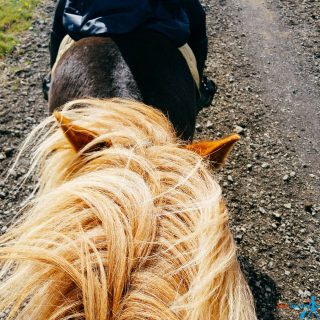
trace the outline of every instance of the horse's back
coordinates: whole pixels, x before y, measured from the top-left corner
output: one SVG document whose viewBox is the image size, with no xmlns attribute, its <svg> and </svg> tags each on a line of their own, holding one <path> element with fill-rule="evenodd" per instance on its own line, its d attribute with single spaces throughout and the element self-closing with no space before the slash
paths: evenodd
<svg viewBox="0 0 320 320">
<path fill-rule="evenodd" d="M 49 107 L 51 112 L 68 101 L 77 98 L 87 97 L 108 98 L 112 97 L 131 98 L 142 101 L 163 111 L 170 119 L 178 133 L 185 138 L 191 138 L 194 131 L 196 115 L 196 86 L 186 62 L 182 55 L 170 40 L 161 34 L 150 31 L 140 31 L 111 38 L 95 37 L 85 38 L 77 42 L 66 52 L 62 56 L 56 67 L 52 77 L 52 83 L 49 95 Z"/>
<path fill-rule="evenodd" d="M 76 42 L 64 53 L 58 62 L 53 73 L 49 97 L 49 111 L 53 111 L 69 101 L 77 98 L 88 97 L 104 98 L 111 97 L 118 97 L 140 99 L 140 94 L 135 81 L 116 44 L 110 38 L 90 37 Z"/>
</svg>

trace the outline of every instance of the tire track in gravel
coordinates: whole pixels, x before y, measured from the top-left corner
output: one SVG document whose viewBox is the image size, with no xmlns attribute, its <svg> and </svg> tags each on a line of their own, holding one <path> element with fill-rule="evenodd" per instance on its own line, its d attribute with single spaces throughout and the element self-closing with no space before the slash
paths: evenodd
<svg viewBox="0 0 320 320">
<path fill-rule="evenodd" d="M 320 93 L 316 83 L 317 79 L 309 70 L 309 64 L 301 53 L 305 49 L 294 44 L 292 32 L 280 23 L 276 8 L 262 0 L 231 0 L 229 7 L 237 10 L 240 21 L 239 29 L 246 33 L 245 49 L 255 69 L 262 74 L 260 86 L 263 90 L 261 95 L 264 101 L 274 110 L 270 115 L 275 121 L 279 121 L 279 134 L 288 139 L 284 143 L 293 144 L 296 148 L 296 155 L 303 163 L 308 164 L 309 173 L 320 176 Z M 312 184 L 316 179 L 310 179 Z M 313 185 L 319 187 L 319 182 Z"/>
</svg>

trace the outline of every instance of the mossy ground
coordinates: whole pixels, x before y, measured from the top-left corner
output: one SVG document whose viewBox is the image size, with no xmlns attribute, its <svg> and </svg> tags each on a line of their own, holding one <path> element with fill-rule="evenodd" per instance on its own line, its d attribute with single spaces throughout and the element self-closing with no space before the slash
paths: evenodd
<svg viewBox="0 0 320 320">
<path fill-rule="evenodd" d="M 27 29 L 31 26 L 32 20 L 32 14 L 35 7 L 41 0 L 0 0 L 0 58 L 9 53 L 13 50 L 14 46 L 17 42 L 17 35 L 21 32 Z"/>
</svg>

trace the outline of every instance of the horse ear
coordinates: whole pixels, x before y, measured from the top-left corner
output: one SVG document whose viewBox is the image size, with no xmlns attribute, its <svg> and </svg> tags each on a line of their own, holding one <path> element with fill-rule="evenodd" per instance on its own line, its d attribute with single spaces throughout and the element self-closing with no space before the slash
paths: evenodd
<svg viewBox="0 0 320 320">
<path fill-rule="evenodd" d="M 209 157 L 209 159 L 213 164 L 215 168 L 219 168 L 224 163 L 230 152 L 235 142 L 237 142 L 241 137 L 237 134 L 234 134 L 227 136 L 217 140 L 211 141 L 202 141 L 196 142 L 186 146 L 186 149 L 193 151 L 197 153 L 203 157 Z"/>
<path fill-rule="evenodd" d="M 63 132 L 67 139 L 70 143 L 76 152 L 80 151 L 81 150 L 98 136 L 98 134 L 90 130 L 81 127 L 77 125 L 73 124 L 71 120 L 64 116 L 59 112 L 55 111 L 54 115 L 56 119 L 60 125 Z M 111 146 L 111 142 L 107 141 L 104 146 L 110 147 Z"/>
</svg>

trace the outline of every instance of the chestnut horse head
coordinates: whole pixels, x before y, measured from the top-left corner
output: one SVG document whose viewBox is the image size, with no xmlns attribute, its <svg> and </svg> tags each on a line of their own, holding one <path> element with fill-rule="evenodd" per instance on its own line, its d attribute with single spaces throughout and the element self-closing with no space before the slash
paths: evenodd
<svg viewBox="0 0 320 320">
<path fill-rule="evenodd" d="M 0 311 L 9 310 L 8 319 L 56 320 L 61 319 L 109 320 L 140 319 L 151 320 L 162 319 L 176 320 L 185 319 L 256 320 L 251 293 L 240 269 L 236 256 L 236 246 L 228 226 L 228 216 L 219 185 L 213 177 L 206 156 L 218 155 L 221 163 L 237 136 L 217 141 L 187 145 L 176 138 L 172 125 L 160 111 L 137 102 L 117 99 L 109 100 L 83 99 L 67 103 L 60 112 L 46 119 L 33 132 L 23 148 L 28 151 L 35 144 L 30 175 L 39 175 L 38 193 L 25 210 L 24 215 L 6 234 L 0 237 Z"/>
</svg>

